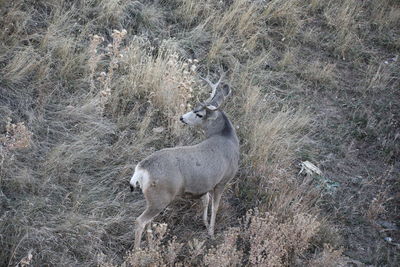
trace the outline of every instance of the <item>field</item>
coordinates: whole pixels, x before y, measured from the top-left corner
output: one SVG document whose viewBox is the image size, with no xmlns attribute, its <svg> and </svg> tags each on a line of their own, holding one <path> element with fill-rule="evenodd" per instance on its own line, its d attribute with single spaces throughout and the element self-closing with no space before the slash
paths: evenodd
<svg viewBox="0 0 400 267">
<path fill-rule="evenodd" d="M 0 180 L 0 266 L 400 266 L 400 179 L 400 2 L 396 0 L 220 0 L 139 0 L 19 0 L 0 2 Z M 201 130 L 185 127 L 177 118 L 209 95 L 209 89 L 200 78 L 209 74 L 215 81 L 222 69 L 228 73 L 223 81 L 231 86 L 233 93 L 223 108 L 236 128 L 241 144 L 240 171 L 225 190 L 217 217 L 215 238 L 210 238 L 201 221 L 201 201 L 178 199 L 153 221 L 139 250 L 133 250 L 135 219 L 146 207 L 141 191 L 130 192 L 129 180 L 137 163 L 151 153 L 162 148 L 194 144 L 205 138 Z M 305 162 L 312 162 L 321 172 L 300 171 Z"/>
</svg>

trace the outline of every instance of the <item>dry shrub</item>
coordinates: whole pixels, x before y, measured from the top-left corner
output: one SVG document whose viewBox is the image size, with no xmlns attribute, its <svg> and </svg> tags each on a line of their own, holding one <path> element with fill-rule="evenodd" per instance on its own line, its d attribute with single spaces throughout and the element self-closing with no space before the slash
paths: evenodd
<svg viewBox="0 0 400 267">
<path fill-rule="evenodd" d="M 29 249 L 28 255 L 23 258 L 18 262 L 16 266 L 22 266 L 20 267 L 30 266 L 31 264 L 31 262 L 33 257 L 32 253 L 33 249 L 31 249 L 30 251 Z"/>
<path fill-rule="evenodd" d="M 224 238 L 222 242 L 214 248 L 209 249 L 208 252 L 204 256 L 204 264 L 207 266 L 240 266 L 242 261 L 243 254 L 241 250 L 239 250 L 237 246 L 238 240 L 239 235 L 240 236 L 240 228 L 230 228 L 224 232 Z"/>
<path fill-rule="evenodd" d="M 127 33 L 125 29 L 121 31 L 114 29 L 111 35 L 112 37 L 112 42 L 107 45 L 104 52 L 98 52 L 98 47 L 105 39 L 102 37 L 97 35 L 93 35 L 88 49 L 89 57 L 87 62 L 88 68 L 88 77 L 91 89 L 91 93 L 96 93 L 96 95 L 92 101 L 98 104 L 100 112 L 104 112 L 104 108 L 111 94 L 111 83 L 113 82 L 114 72 L 118 70 L 120 60 L 123 56 L 121 49 L 121 44 Z M 103 67 L 103 71 L 97 72 L 99 62 L 103 57 L 108 57 L 107 65 Z"/>
<path fill-rule="evenodd" d="M 166 243 L 161 241 L 165 237 L 166 229 L 166 224 L 153 226 L 154 231 L 148 229 L 147 234 L 148 245 L 145 248 L 131 251 L 126 258 L 124 265 L 133 266 L 290 266 L 296 258 L 301 257 L 311 247 L 311 241 L 319 231 L 320 224 L 315 216 L 304 213 L 300 213 L 290 218 L 282 220 L 272 213 L 261 213 L 256 210 L 251 210 L 246 215 L 239 227 L 232 227 L 221 233 L 222 239 L 215 247 L 206 248 L 203 241 L 195 239 L 188 241 L 189 249 L 185 251 L 185 258 L 180 254 L 184 244 L 176 242 L 175 236 Z M 334 263 L 334 258 L 329 260 Z"/>
<path fill-rule="evenodd" d="M 309 248 L 311 239 L 318 231 L 320 223 L 318 222 L 317 218 L 309 214 L 304 213 L 300 213 L 283 221 L 279 221 L 275 214 L 266 213 L 261 215 L 256 209 L 255 211 L 249 211 L 246 217 L 244 235 L 249 243 L 250 248 L 249 257 L 249 261 L 251 265 L 264 266 L 290 266 L 295 257 L 301 255 Z"/>
<path fill-rule="evenodd" d="M 308 263 L 308 266 L 317 267 L 327 267 L 348 266 L 348 264 L 344 263 L 342 259 L 343 258 L 342 253 L 343 253 L 343 249 L 335 249 L 330 246 L 331 245 L 325 244 L 322 252 L 319 253 L 315 255 L 313 259 Z"/>
<path fill-rule="evenodd" d="M 113 42 L 107 45 L 106 54 L 109 58 L 109 62 L 107 71 L 101 72 L 98 78 L 101 84 L 100 99 L 101 104 L 104 106 L 111 94 L 111 86 L 112 80 L 114 76 L 114 72 L 118 69 L 120 60 L 123 56 L 120 50 L 121 43 L 127 33 L 127 32 L 124 28 L 122 31 L 114 30 L 112 34 Z"/>
<path fill-rule="evenodd" d="M 6 131 L 6 133 L 0 135 L 0 144 L 6 148 L 6 149 L 11 150 L 28 148 L 31 146 L 31 142 L 32 132 L 30 132 L 23 122 L 15 123 L 11 123 L 11 118 L 7 118 Z"/>
<path fill-rule="evenodd" d="M 190 257 L 184 258 L 177 256 L 182 256 L 181 251 L 184 246 L 184 243 L 177 242 L 177 238 L 174 236 L 167 241 L 163 240 L 166 236 L 167 230 L 167 224 L 153 224 L 153 226 L 148 226 L 146 231 L 147 243 L 144 248 L 134 249 L 127 253 L 123 263 L 121 266 L 128 266 L 139 267 L 146 266 L 150 267 L 161 266 L 191 266 L 196 261 L 198 257 L 204 253 L 204 246 L 203 248 L 204 241 L 200 242 L 197 240 L 188 241 Z"/>
<path fill-rule="evenodd" d="M 179 254 L 183 244 L 176 242 L 176 237 L 173 238 L 165 245 L 162 244 L 162 240 L 165 236 L 167 229 L 167 224 L 153 224 L 154 231 L 148 228 L 146 233 L 147 235 L 148 246 L 146 248 L 134 250 L 129 253 L 126 258 L 126 263 L 129 266 L 175 266 L 175 261 L 178 254 Z"/>
<path fill-rule="evenodd" d="M 88 68 L 88 72 L 87 76 L 88 76 L 91 89 L 91 91 L 95 91 L 95 82 L 96 70 L 98 66 L 98 63 L 101 59 L 103 55 L 104 54 L 98 53 L 98 47 L 104 40 L 104 38 L 98 35 L 93 35 L 90 43 L 88 51 L 89 55 L 89 58 L 87 62 Z"/>
</svg>

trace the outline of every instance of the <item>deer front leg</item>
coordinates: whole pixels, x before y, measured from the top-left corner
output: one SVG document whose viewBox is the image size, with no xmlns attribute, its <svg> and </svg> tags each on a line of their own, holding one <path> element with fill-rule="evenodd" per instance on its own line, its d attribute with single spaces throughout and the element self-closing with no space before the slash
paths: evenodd
<svg viewBox="0 0 400 267">
<path fill-rule="evenodd" d="M 214 233 L 214 229 L 217 211 L 218 211 L 220 201 L 223 191 L 224 188 L 222 187 L 216 187 L 214 190 L 212 200 L 212 206 L 211 217 L 210 226 L 208 230 L 210 236 L 213 237 Z"/>
<path fill-rule="evenodd" d="M 203 221 L 207 229 L 209 229 L 208 218 L 208 214 L 209 198 L 209 193 L 207 193 L 201 197 L 202 202 L 203 206 Z"/>
</svg>

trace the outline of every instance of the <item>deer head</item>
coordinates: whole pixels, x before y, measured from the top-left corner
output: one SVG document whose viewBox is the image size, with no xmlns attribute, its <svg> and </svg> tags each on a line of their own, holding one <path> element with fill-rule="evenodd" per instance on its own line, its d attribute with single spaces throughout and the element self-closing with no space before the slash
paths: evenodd
<svg viewBox="0 0 400 267">
<path fill-rule="evenodd" d="M 191 111 L 181 116 L 180 120 L 184 123 L 193 126 L 204 126 L 207 121 L 214 120 L 218 117 L 218 111 L 226 98 L 231 94 L 230 88 L 227 84 L 223 84 L 222 88 L 218 89 L 221 82 L 225 75 L 224 71 L 216 83 L 212 83 L 208 77 L 202 78 L 212 89 L 210 96 L 207 100 L 199 104 Z"/>
</svg>

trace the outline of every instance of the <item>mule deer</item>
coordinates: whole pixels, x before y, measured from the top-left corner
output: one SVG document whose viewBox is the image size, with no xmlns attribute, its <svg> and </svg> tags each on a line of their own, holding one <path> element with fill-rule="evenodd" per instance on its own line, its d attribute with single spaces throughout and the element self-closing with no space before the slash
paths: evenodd
<svg viewBox="0 0 400 267">
<path fill-rule="evenodd" d="M 192 126 L 199 126 L 205 131 L 206 139 L 197 145 L 176 147 L 163 149 L 152 154 L 143 160 L 136 166 L 134 174 L 130 181 L 132 192 L 138 183 L 147 202 L 146 210 L 136 219 L 135 242 L 135 248 L 139 248 L 144 227 L 177 197 L 184 197 L 201 198 L 203 205 L 203 220 L 208 230 L 209 235 L 213 236 L 216 216 L 222 194 L 226 185 L 235 175 L 238 169 L 239 153 L 239 142 L 235 130 L 227 116 L 219 108 L 231 91 L 228 85 L 224 84 L 220 90 L 217 89 L 224 75 L 223 73 L 217 83 L 213 84 L 208 78 L 203 79 L 211 86 L 212 90 L 211 96 L 205 102 L 200 104 L 193 110 L 181 116 L 180 120 L 185 124 Z M 211 194 L 212 204 L 210 224 L 208 226 L 208 207 Z"/>
</svg>

